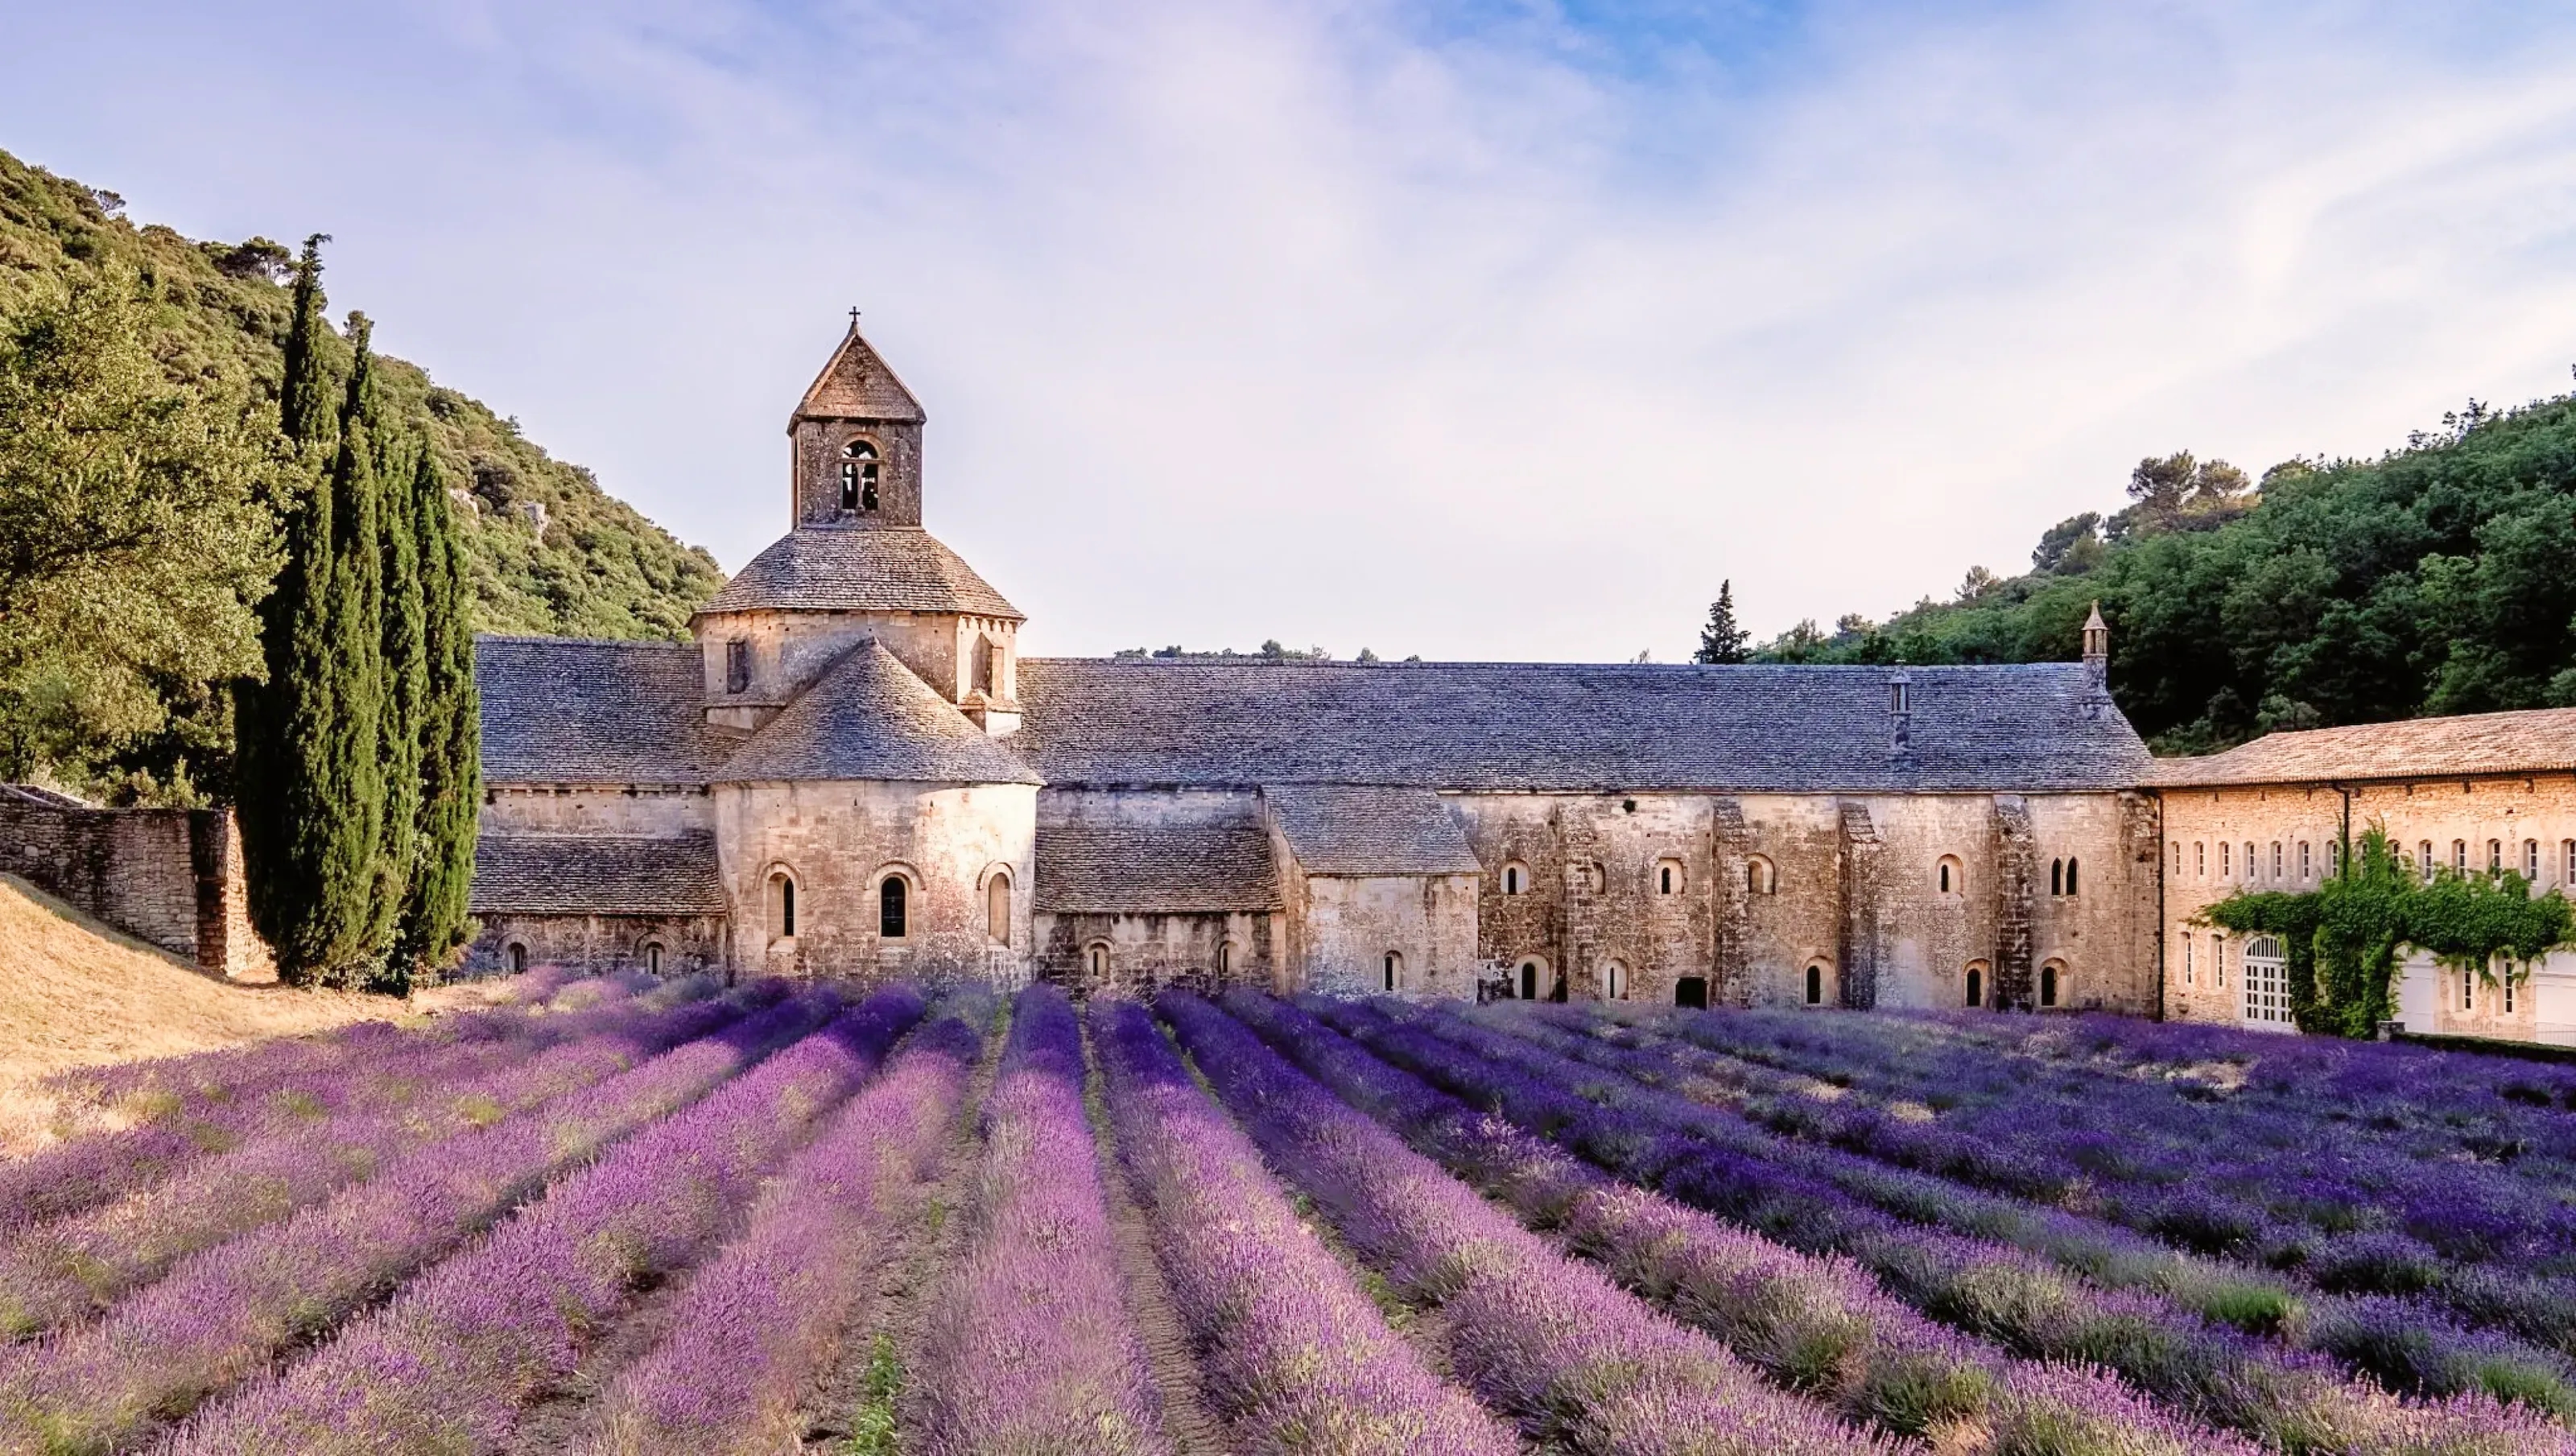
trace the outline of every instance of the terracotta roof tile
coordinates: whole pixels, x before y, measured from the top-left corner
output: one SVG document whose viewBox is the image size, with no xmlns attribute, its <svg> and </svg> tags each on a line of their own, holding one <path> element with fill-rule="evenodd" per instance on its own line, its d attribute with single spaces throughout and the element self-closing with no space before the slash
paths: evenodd
<svg viewBox="0 0 2576 1456">
<path fill-rule="evenodd" d="M 2521 711 L 2410 720 L 2271 734 L 2226 752 L 2200 757 L 2156 760 L 2146 781 L 2164 787 L 2463 776 L 2576 770 L 2576 708 Z"/>
</svg>

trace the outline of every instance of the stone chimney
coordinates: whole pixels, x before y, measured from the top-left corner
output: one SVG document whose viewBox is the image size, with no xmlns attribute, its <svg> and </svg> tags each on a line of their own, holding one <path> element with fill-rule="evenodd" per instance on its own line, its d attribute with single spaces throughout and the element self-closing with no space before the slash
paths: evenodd
<svg viewBox="0 0 2576 1456">
<path fill-rule="evenodd" d="M 2082 660 L 2096 688 L 2106 688 L 2109 653 L 2109 632 L 2096 599 L 2082 631 Z"/>
</svg>

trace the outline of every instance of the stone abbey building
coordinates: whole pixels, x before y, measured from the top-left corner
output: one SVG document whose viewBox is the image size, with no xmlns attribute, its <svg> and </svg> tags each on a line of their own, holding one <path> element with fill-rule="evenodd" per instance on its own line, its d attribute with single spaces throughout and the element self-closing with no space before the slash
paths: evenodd
<svg viewBox="0 0 2576 1456">
<path fill-rule="evenodd" d="M 1712 1004 L 2157 1008 L 2161 839 L 2147 752 L 2104 689 L 2105 632 L 2089 630 L 2082 664 L 1916 668 L 1505 664 L 1021 658 L 1016 607 L 924 528 L 923 410 L 854 328 L 791 416 L 790 527 L 695 616 L 691 644 L 487 637 L 479 645 L 487 793 L 474 896 L 480 966 L 563 962 L 798 975 L 1046 977 L 1089 990 L 1232 984 L 1470 997 L 1478 992 Z"/>
</svg>

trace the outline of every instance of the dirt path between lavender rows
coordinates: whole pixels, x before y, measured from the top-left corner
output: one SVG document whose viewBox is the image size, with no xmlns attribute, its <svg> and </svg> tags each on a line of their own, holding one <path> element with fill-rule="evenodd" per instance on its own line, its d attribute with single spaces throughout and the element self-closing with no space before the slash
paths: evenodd
<svg viewBox="0 0 2576 1456">
<path fill-rule="evenodd" d="M 1102 1078 L 1086 1021 L 1082 1038 L 1087 1072 L 1085 1100 L 1098 1152 L 1099 1169 L 1119 1265 L 1126 1281 L 1129 1308 L 1146 1352 L 1152 1381 L 1161 1399 L 1163 1429 L 1179 1456 L 1231 1456 L 1225 1427 L 1205 1402 L 1198 1363 L 1153 1249 L 1153 1232 L 1117 1161 L 1113 1132 L 1106 1115 Z"/>
</svg>

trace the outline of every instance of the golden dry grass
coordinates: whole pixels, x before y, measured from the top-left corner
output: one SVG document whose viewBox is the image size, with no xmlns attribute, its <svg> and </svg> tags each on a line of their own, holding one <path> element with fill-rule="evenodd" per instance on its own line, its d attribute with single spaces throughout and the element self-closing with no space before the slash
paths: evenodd
<svg viewBox="0 0 2576 1456">
<path fill-rule="evenodd" d="M 274 1036 L 306 1034 L 348 1024 L 486 1003 L 503 993 L 500 982 L 472 983 L 420 992 L 408 1001 L 349 993 L 223 982 L 205 975 L 176 957 L 95 921 L 12 876 L 0 873 L 0 1153 L 22 1153 L 65 1132 L 56 1101 L 38 1082 L 68 1068 L 194 1053 Z"/>
</svg>

